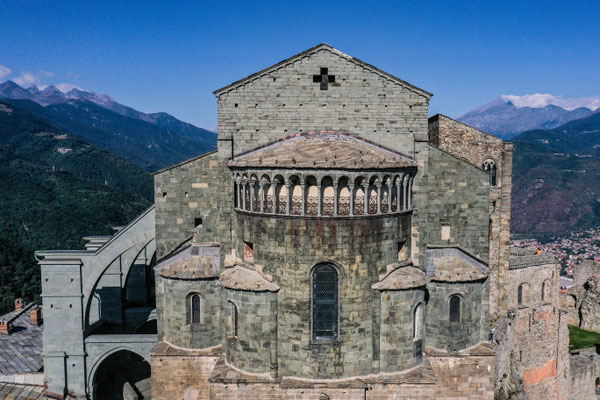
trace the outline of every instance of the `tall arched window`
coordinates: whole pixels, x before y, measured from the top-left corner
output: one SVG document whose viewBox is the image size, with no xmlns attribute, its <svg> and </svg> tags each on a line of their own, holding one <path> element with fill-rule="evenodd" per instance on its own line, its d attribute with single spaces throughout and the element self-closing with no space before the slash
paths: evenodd
<svg viewBox="0 0 600 400">
<path fill-rule="evenodd" d="M 490 159 L 488 159 L 483 162 L 482 168 L 487 172 L 490 174 L 490 185 L 492 186 L 496 186 L 497 180 L 497 167 L 495 161 Z"/>
<path fill-rule="evenodd" d="M 200 296 L 196 294 L 191 296 L 191 311 L 192 309 L 191 316 L 192 316 L 191 321 L 193 323 L 200 323 L 201 321 L 201 305 Z"/>
<path fill-rule="evenodd" d="M 449 322 L 454 323 L 459 323 L 461 318 L 460 313 L 460 304 L 461 300 L 459 296 L 458 295 L 454 295 L 450 297 L 449 306 Z"/>
<path fill-rule="evenodd" d="M 415 309 L 414 308 L 413 317 L 413 339 L 417 340 L 422 339 L 423 314 L 423 303 L 419 303 Z"/>
<path fill-rule="evenodd" d="M 315 268 L 312 275 L 313 293 L 312 311 L 313 315 L 312 321 L 313 339 L 336 339 L 338 336 L 338 274 L 336 268 L 329 264 L 323 264 Z"/>
</svg>

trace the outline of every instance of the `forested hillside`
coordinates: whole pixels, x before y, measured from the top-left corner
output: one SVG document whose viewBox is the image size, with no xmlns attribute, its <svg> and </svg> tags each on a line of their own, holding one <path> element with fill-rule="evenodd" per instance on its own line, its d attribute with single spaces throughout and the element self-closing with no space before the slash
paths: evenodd
<svg viewBox="0 0 600 400">
<path fill-rule="evenodd" d="M 600 148 L 600 113 L 596 113 L 588 117 L 573 121 L 554 129 L 527 131 L 514 138 L 515 145 L 513 173 L 512 220 L 511 228 L 514 233 L 537 237 L 568 232 L 574 230 L 600 225 Z"/>
<path fill-rule="evenodd" d="M 5 102 L 0 102 L 0 174 L 2 181 L 0 194 L 0 314 L 13 307 L 13 298 L 21 296 L 31 301 L 40 291 L 39 271 L 33 256 L 34 250 L 83 248 L 81 237 L 88 235 L 101 235 L 114 233 L 112 226 L 126 224 L 152 204 L 152 178 L 146 171 L 119 157 L 84 142 L 63 129 L 57 128 L 26 111 Z"/>
</svg>

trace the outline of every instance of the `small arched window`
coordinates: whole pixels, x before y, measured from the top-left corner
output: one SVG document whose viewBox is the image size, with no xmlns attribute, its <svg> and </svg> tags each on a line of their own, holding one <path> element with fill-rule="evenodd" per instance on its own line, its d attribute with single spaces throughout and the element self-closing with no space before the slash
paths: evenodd
<svg viewBox="0 0 600 400">
<path fill-rule="evenodd" d="M 518 296 L 518 305 L 522 305 L 523 304 L 524 290 L 524 286 L 522 283 L 520 286 L 519 284 L 517 296 Z"/>
<path fill-rule="evenodd" d="M 458 295 L 454 295 L 450 297 L 449 306 L 449 322 L 454 323 L 459 323 L 461 318 L 460 313 L 460 306 L 461 300 L 459 296 Z"/>
<path fill-rule="evenodd" d="M 419 303 L 415 309 L 414 308 L 413 317 L 413 339 L 418 340 L 422 339 L 423 316 L 423 303 Z"/>
<path fill-rule="evenodd" d="M 200 323 L 201 321 L 201 303 L 200 296 L 196 294 L 194 294 L 191 298 L 191 311 L 192 309 L 191 316 L 191 322 L 194 323 Z"/>
<path fill-rule="evenodd" d="M 323 264 L 315 268 L 312 275 L 313 291 L 313 313 L 312 320 L 313 324 L 312 328 L 313 338 L 317 340 L 322 339 L 329 340 L 338 338 L 338 274 L 336 268 L 329 264 Z"/>
<path fill-rule="evenodd" d="M 541 294 L 541 300 L 544 301 L 546 300 L 547 295 L 546 291 L 547 292 L 549 284 L 545 281 L 542 283 Z"/>
<path fill-rule="evenodd" d="M 237 306 L 233 302 L 229 301 L 228 302 L 226 327 L 227 331 L 227 337 L 238 337 L 238 313 Z"/>
<path fill-rule="evenodd" d="M 493 159 L 488 159 L 483 162 L 482 168 L 490 174 L 490 185 L 492 186 L 496 186 L 497 180 L 497 168 L 496 163 Z"/>
</svg>

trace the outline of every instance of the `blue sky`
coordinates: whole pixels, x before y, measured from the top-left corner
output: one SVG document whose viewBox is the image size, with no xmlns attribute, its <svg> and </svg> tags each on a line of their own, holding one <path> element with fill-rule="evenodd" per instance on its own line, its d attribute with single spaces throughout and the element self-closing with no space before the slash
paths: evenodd
<svg viewBox="0 0 600 400">
<path fill-rule="evenodd" d="M 165 111 L 201 127 L 214 128 L 217 123 L 216 100 L 212 91 L 319 43 L 326 42 L 346 53 L 366 61 L 434 94 L 430 108 L 431 115 L 439 112 L 456 117 L 503 94 L 519 95 L 543 93 L 570 98 L 600 96 L 600 4 L 590 1 L 456 1 L 440 2 L 424 1 L 384 2 L 350 1 L 288 2 L 176 1 L 82 1 L 0 0 L 0 67 L 0 79 L 34 80 L 39 84 L 71 84 L 86 90 L 109 94 L 122 103 L 146 112 Z"/>
</svg>

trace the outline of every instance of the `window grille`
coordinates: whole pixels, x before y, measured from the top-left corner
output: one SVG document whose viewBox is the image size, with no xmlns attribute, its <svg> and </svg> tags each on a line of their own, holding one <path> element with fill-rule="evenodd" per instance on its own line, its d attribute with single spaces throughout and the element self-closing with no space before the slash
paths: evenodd
<svg viewBox="0 0 600 400">
<path fill-rule="evenodd" d="M 200 297 L 199 295 L 193 295 L 191 299 L 192 305 L 192 323 L 201 323 Z"/>
<path fill-rule="evenodd" d="M 459 323 L 460 321 L 460 297 L 456 295 L 455 295 L 450 298 L 449 320 L 452 323 Z"/>
<path fill-rule="evenodd" d="M 313 272 L 313 339 L 336 339 L 338 336 L 338 274 L 336 270 L 332 265 L 324 264 L 316 268 Z"/>
</svg>

